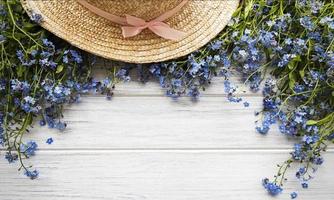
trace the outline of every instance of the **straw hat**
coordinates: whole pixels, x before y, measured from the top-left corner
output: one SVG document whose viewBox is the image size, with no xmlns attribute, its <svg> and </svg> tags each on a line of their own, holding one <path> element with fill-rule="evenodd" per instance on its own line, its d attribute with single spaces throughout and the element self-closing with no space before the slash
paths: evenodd
<svg viewBox="0 0 334 200">
<path fill-rule="evenodd" d="M 216 36 L 226 25 L 239 4 L 239 0 L 21 0 L 24 7 L 30 16 L 34 13 L 41 14 L 43 18 L 41 26 L 58 36 L 66 40 L 79 48 L 100 56 L 111 59 L 134 63 L 146 63 L 163 61 L 187 55 L 203 46 Z"/>
</svg>

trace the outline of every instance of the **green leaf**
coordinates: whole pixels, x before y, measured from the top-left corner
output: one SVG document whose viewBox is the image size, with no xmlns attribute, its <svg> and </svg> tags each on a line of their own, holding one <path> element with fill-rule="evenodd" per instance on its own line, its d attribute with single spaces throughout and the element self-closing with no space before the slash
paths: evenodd
<svg viewBox="0 0 334 200">
<path fill-rule="evenodd" d="M 57 74 L 62 72 L 64 67 L 63 65 L 58 65 L 56 71 Z"/>
<path fill-rule="evenodd" d="M 17 32 L 14 33 L 15 38 L 19 39 L 20 40 L 25 38 L 26 37 L 23 33 Z"/>
<path fill-rule="evenodd" d="M 29 29 L 36 27 L 36 24 L 33 24 L 28 22 L 24 22 L 23 25 L 24 28 Z"/>
<path fill-rule="evenodd" d="M 302 77 L 300 78 L 304 78 L 305 74 L 305 71 L 304 70 L 300 70 L 299 73 L 299 75 Z"/>
<path fill-rule="evenodd" d="M 253 3 L 254 5 L 253 0 L 249 0 L 251 1 L 248 1 L 245 7 L 244 16 L 245 20 L 247 18 L 250 12 L 253 8 Z"/>
<path fill-rule="evenodd" d="M 306 123 L 306 125 L 314 125 L 318 123 L 318 121 L 312 120 L 308 120 Z"/>
<path fill-rule="evenodd" d="M 22 77 L 25 70 L 25 69 L 22 65 L 18 67 L 17 73 L 18 77 Z"/>
<path fill-rule="evenodd" d="M 289 74 L 289 87 L 292 91 L 294 87 L 296 82 L 296 77 L 295 73 L 291 72 Z"/>
<path fill-rule="evenodd" d="M 299 61 L 300 63 L 301 59 L 299 55 L 297 56 L 290 61 L 288 65 L 288 68 L 291 70 L 293 70 L 298 63 Z"/>
</svg>

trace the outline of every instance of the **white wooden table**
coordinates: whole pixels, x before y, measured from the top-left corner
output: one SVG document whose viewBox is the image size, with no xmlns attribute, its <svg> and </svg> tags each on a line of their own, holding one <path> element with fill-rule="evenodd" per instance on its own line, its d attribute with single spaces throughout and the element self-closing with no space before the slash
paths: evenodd
<svg viewBox="0 0 334 200">
<path fill-rule="evenodd" d="M 216 78 L 197 104 L 186 98 L 174 101 L 164 96 L 164 92 L 155 81 L 143 85 L 135 81 L 117 85 L 114 98 L 108 102 L 104 96 L 93 96 L 82 97 L 82 103 L 66 107 L 65 118 L 69 127 L 62 133 L 43 127 L 36 126 L 27 138 L 37 140 L 40 149 L 35 156 L 29 160 L 40 172 L 39 179 L 32 181 L 17 171 L 16 165 L 8 165 L 4 159 L 0 159 L 0 200 L 65 200 L 74 199 L 95 200 L 99 199 L 118 200 L 240 200 L 252 200 L 273 199 L 262 189 L 261 178 L 272 177 L 277 170 L 275 165 L 289 157 L 289 153 L 294 142 L 281 135 L 278 131 L 273 130 L 266 137 L 255 132 L 254 125 L 255 120 L 254 111 L 262 109 L 261 95 L 248 92 L 239 95 L 251 104 L 247 109 L 240 103 L 229 103 L 223 91 L 223 79 Z M 289 193 L 296 190 L 300 193 L 298 199 L 309 200 L 334 200 L 334 154 L 331 149 L 325 156 L 326 161 L 316 174 L 315 179 L 311 181 L 309 190 L 303 189 L 293 175 L 297 166 L 289 173 L 290 180 L 286 183 L 284 192 L 276 199 L 289 199 Z M 55 141 L 51 146 L 44 142 L 51 136 Z M 96 73 L 101 76 L 101 72 Z"/>
</svg>

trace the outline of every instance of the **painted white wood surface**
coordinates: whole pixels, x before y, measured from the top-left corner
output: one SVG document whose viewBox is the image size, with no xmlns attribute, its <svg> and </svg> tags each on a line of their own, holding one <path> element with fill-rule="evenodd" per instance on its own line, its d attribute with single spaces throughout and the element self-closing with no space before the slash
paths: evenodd
<svg viewBox="0 0 334 200">
<path fill-rule="evenodd" d="M 90 95 L 82 98 L 82 103 L 67 107 L 64 114 L 69 126 L 67 130 L 62 133 L 43 127 L 36 126 L 26 139 L 35 139 L 39 144 L 39 150 L 36 156 L 27 161 L 39 169 L 41 174 L 38 180 L 32 181 L 17 172 L 15 164 L 10 166 L 1 158 L 0 163 L 0 200 L 57 199 L 110 199 L 115 200 L 128 199 L 139 200 L 143 199 L 154 200 L 212 200 L 238 200 L 243 199 L 252 200 L 271 199 L 265 192 L 260 183 L 263 177 L 271 177 L 276 171 L 277 162 L 285 160 L 294 141 L 283 136 L 275 129 L 265 137 L 254 132 L 255 110 L 261 110 L 261 95 L 243 91 L 242 85 L 239 93 L 242 98 L 250 103 L 250 107 L 246 108 L 241 104 L 227 102 L 223 89 L 223 80 L 218 78 L 203 94 L 199 102 L 195 103 L 186 98 L 174 101 L 164 95 L 157 83 L 149 83 L 145 85 L 135 82 L 119 84 L 111 101 L 107 101 L 103 96 Z M 295 179 L 291 178 L 286 185 L 286 191 L 276 199 L 289 199 L 289 191 L 299 190 L 299 199 L 313 199 L 330 200 L 334 199 L 334 185 L 332 169 L 334 168 L 334 152 L 331 148 L 326 155 L 326 161 L 316 174 L 316 178 L 310 182 L 310 189 L 304 191 Z M 44 142 L 51 136 L 55 141 L 51 146 Z M 104 73 L 97 69 L 97 77 Z M 289 176 L 293 177 L 294 169 Z"/>
</svg>

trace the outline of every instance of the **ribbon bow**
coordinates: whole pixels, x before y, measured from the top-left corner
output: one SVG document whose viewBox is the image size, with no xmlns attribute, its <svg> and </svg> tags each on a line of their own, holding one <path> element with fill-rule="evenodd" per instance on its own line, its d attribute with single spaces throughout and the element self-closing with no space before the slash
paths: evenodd
<svg viewBox="0 0 334 200">
<path fill-rule="evenodd" d="M 147 28 L 157 35 L 163 38 L 171 40 L 178 40 L 184 37 L 186 33 L 176 30 L 172 28 L 167 24 L 161 21 L 157 21 L 153 20 L 149 22 L 146 22 L 145 20 L 130 15 L 126 15 L 126 19 L 127 23 L 128 24 L 132 26 L 122 26 L 122 33 L 124 38 L 131 37 L 137 35 Z"/>
<path fill-rule="evenodd" d="M 115 23 L 122 25 L 121 30 L 122 28 L 122 34 L 124 38 L 132 37 L 137 35 L 147 28 L 157 35 L 163 38 L 171 40 L 179 40 L 184 37 L 187 33 L 172 28 L 167 24 L 162 22 L 171 17 L 183 7 L 189 0 L 184 0 L 177 6 L 175 8 L 164 13 L 158 17 L 148 22 L 140 18 L 136 17 L 126 14 L 124 18 L 117 16 L 102 10 L 92 5 L 85 0 L 77 0 L 80 4 L 88 9 L 95 14 Z"/>
</svg>

